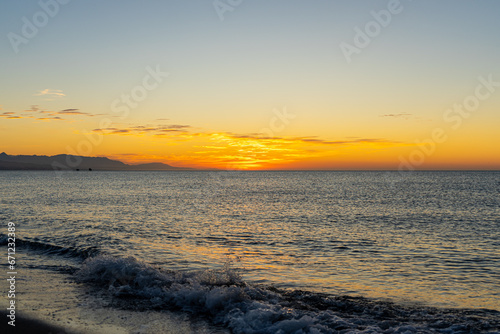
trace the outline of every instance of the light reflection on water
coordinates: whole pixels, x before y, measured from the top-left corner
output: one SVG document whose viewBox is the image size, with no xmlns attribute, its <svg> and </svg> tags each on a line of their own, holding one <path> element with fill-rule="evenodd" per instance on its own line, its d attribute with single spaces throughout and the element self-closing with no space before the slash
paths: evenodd
<svg viewBox="0 0 500 334">
<path fill-rule="evenodd" d="M 401 181 L 397 173 L 367 172 L 88 172 L 55 174 L 51 172 L 1 172 L 0 177 L 2 194 L 1 219 L 18 222 L 20 237 L 63 246 L 80 247 L 94 246 L 117 256 L 134 256 L 147 262 L 185 270 L 219 266 L 229 259 L 241 270 L 247 281 L 333 293 L 343 293 L 411 302 L 423 302 L 439 306 L 500 308 L 498 283 L 500 279 L 500 172 L 417 172 L 409 174 Z"/>
</svg>

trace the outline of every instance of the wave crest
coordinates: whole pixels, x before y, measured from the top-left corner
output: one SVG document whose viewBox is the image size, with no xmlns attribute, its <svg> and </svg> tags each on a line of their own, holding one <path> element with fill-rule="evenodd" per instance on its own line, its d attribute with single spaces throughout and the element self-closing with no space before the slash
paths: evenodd
<svg viewBox="0 0 500 334">
<path fill-rule="evenodd" d="M 95 255 L 99 254 L 99 250 L 94 247 L 81 248 L 73 247 L 65 247 L 53 244 L 49 242 L 37 240 L 32 240 L 22 239 L 16 236 L 16 247 L 28 249 L 33 250 L 40 252 L 44 254 L 53 255 L 58 255 L 72 257 L 76 258 L 85 259 Z M 4 234 L 0 234 L 0 245 L 7 245 L 8 241 L 8 236 Z"/>
<path fill-rule="evenodd" d="M 344 296 L 333 296 L 297 290 L 288 291 L 249 285 L 245 283 L 234 269 L 229 264 L 220 270 L 210 270 L 186 273 L 159 268 L 141 262 L 133 258 L 119 258 L 108 256 L 99 256 L 85 261 L 80 271 L 76 273 L 78 281 L 104 288 L 119 301 L 121 307 L 180 310 L 194 314 L 206 316 L 216 324 L 228 327 L 235 333 L 351 333 L 355 332 L 386 333 L 453 333 L 490 332 L 500 327 L 499 312 L 483 310 L 441 310 L 433 308 L 417 308 L 405 307 L 391 303 Z"/>
</svg>

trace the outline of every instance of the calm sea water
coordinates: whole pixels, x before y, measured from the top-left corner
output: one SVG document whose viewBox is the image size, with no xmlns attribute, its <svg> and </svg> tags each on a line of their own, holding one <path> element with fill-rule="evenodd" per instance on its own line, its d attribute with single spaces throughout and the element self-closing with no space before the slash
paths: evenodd
<svg viewBox="0 0 500 334">
<path fill-rule="evenodd" d="M 192 314 L 208 314 L 208 319 L 220 327 L 239 333 L 318 331 L 362 330 L 368 328 L 388 332 L 400 330 L 459 332 L 465 328 L 449 326 L 476 326 L 478 331 L 493 331 L 499 320 L 498 312 L 476 315 L 491 325 L 477 325 L 481 320 L 465 319 L 448 309 L 478 309 L 500 310 L 500 172 L 415 172 L 402 175 L 394 172 L 219 172 L 0 172 L 1 205 L 0 216 L 5 226 L 9 220 L 17 224 L 18 251 L 23 253 L 25 265 L 43 276 L 43 269 L 63 268 L 66 275 L 75 278 L 77 286 L 101 287 L 124 305 L 123 295 L 149 301 L 139 308 L 171 309 Z M 442 315 L 417 323 L 409 318 L 377 316 L 375 309 L 395 309 L 409 313 L 426 308 Z M 371 310 L 368 322 L 351 321 L 360 307 Z M 353 307 L 344 314 L 330 303 L 341 301 Z M 383 323 L 396 318 L 404 319 L 394 324 Z"/>
</svg>

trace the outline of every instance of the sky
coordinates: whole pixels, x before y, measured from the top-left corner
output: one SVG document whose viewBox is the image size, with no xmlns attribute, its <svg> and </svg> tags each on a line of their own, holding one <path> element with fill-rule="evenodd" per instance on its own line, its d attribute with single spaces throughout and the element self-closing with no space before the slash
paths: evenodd
<svg viewBox="0 0 500 334">
<path fill-rule="evenodd" d="M 0 5 L 0 151 L 12 155 L 43 155 L 70 154 L 107 157 L 129 163 L 161 162 L 180 167 L 256 170 L 265 169 L 339 170 L 500 169 L 500 36 L 500 1 L 425 0 L 373 1 L 180 0 L 150 1 L 43 0 L 39 1 L 3 1 Z"/>
</svg>

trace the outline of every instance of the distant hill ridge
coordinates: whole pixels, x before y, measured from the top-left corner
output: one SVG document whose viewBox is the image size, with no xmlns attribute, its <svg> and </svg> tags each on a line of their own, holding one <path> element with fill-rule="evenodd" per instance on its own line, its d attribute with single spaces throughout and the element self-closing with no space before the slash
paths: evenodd
<svg viewBox="0 0 500 334">
<path fill-rule="evenodd" d="M 134 165 L 126 164 L 120 161 L 110 159 L 106 157 L 90 157 L 70 155 L 63 154 L 51 156 L 25 155 L 9 155 L 4 152 L 0 154 L 0 170 L 90 170 L 124 170 L 146 171 L 163 170 L 193 170 L 189 168 L 174 167 L 163 163 L 150 163 Z"/>
</svg>

